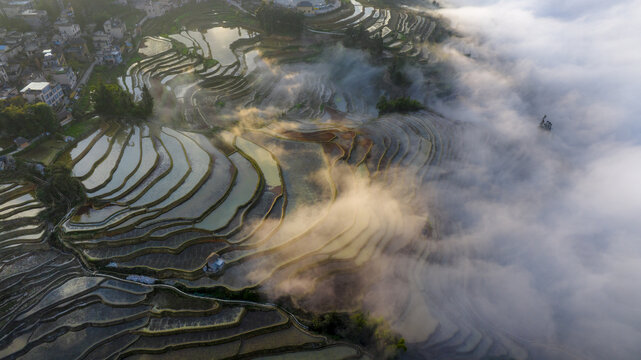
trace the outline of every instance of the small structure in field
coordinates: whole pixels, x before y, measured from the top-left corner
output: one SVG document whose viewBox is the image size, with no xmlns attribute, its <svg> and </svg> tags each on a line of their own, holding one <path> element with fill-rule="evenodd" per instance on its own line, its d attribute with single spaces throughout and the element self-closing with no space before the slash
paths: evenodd
<svg viewBox="0 0 641 360">
<path fill-rule="evenodd" d="M 314 8 L 313 4 L 309 1 L 302 1 L 298 3 L 296 7 L 298 11 L 308 15 L 314 14 Z"/>
<path fill-rule="evenodd" d="M 547 115 L 545 115 L 542 119 L 539 126 L 542 129 L 547 131 L 551 131 L 552 129 L 552 124 L 550 121 L 546 121 L 547 117 Z"/>
<path fill-rule="evenodd" d="M 0 156 L 0 171 L 10 170 L 14 170 L 15 168 L 15 161 L 13 157 L 9 155 L 4 155 L 6 156 Z"/>
<path fill-rule="evenodd" d="M 217 254 L 212 254 L 207 260 L 207 262 L 203 268 L 204 272 L 209 275 L 219 273 L 223 268 L 225 264 L 225 261 Z"/>
<path fill-rule="evenodd" d="M 19 149 L 23 149 L 29 146 L 30 145 L 30 141 L 23 137 L 18 137 L 14 139 L 14 142 L 17 148 Z"/>
</svg>

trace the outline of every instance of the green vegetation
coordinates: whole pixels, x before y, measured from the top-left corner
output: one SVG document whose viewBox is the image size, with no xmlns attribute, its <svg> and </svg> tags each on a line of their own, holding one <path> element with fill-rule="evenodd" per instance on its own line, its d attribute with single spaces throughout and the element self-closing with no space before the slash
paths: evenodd
<svg viewBox="0 0 641 360">
<path fill-rule="evenodd" d="M 44 182 L 40 182 L 37 189 L 36 195 L 39 201 L 47 206 L 47 210 L 43 212 L 43 218 L 48 221 L 55 224 L 59 222 L 71 209 L 78 205 L 85 203 L 87 199 L 82 185 L 80 181 L 72 177 L 69 169 L 62 167 L 56 166 L 46 170 L 44 178 Z"/>
<path fill-rule="evenodd" d="M 83 120 L 77 120 L 69 124 L 63 128 L 63 133 L 67 136 L 71 136 L 77 139 L 87 134 L 98 126 L 100 122 L 100 117 L 96 116 L 89 119 Z"/>
<path fill-rule="evenodd" d="M 29 163 L 16 158 L 16 166 L 14 170 L 0 172 L 0 180 L 9 180 L 13 181 L 18 180 L 31 182 L 36 185 L 36 198 L 48 208 L 40 214 L 41 218 L 53 224 L 57 224 L 71 209 L 78 205 L 85 203 L 87 198 L 81 182 L 71 176 L 71 171 L 65 167 L 55 166 L 50 168 L 46 168 L 43 172 L 37 167 Z"/>
<path fill-rule="evenodd" d="M 21 18 L 9 18 L 5 16 L 0 15 L 0 27 L 5 28 L 9 30 L 13 30 L 23 32 L 30 31 L 31 29 L 29 25 Z"/>
<path fill-rule="evenodd" d="M 396 85 L 405 88 L 411 84 L 411 82 L 408 78 L 403 71 L 403 68 L 405 64 L 404 58 L 396 56 L 391 64 L 388 68 L 388 72 L 390 76 L 391 81 Z"/>
<path fill-rule="evenodd" d="M 403 113 L 413 112 L 422 110 L 424 107 L 421 103 L 408 97 L 403 97 L 391 100 L 388 100 L 385 96 L 381 96 L 376 106 L 378 110 L 381 115 L 383 114 L 396 112 Z"/>
<path fill-rule="evenodd" d="M 122 19 L 130 30 L 135 24 L 139 20 L 144 16 L 142 11 L 135 9 L 132 7 L 119 5 L 114 3 L 113 0 L 70 0 L 69 2 L 73 8 L 75 13 L 75 19 L 83 29 L 88 24 L 95 23 L 101 27 L 105 21 L 112 17 L 117 17 Z"/>
<path fill-rule="evenodd" d="M 379 55 L 383 52 L 384 48 L 384 44 L 382 38 L 379 36 L 375 36 L 372 40 L 371 35 L 362 24 L 361 26 L 348 28 L 345 32 L 345 35 L 343 39 L 343 45 L 347 47 L 364 49 L 369 51 L 374 55 Z"/>
<path fill-rule="evenodd" d="M 56 131 L 59 126 L 55 115 L 52 109 L 44 103 L 29 104 L 22 98 L 18 97 L 13 99 L 5 100 L 0 101 L 0 136 L 4 136 L 12 138 L 19 136 L 30 138 L 37 136 L 47 131 L 52 132 Z"/>
<path fill-rule="evenodd" d="M 60 13 L 61 9 L 60 9 L 58 0 L 37 0 L 34 2 L 36 9 L 48 11 L 47 12 L 50 22 L 54 22 Z"/>
<path fill-rule="evenodd" d="M 176 286 L 183 291 L 188 293 L 192 293 L 195 295 L 208 297 L 221 299 L 234 300 L 255 302 L 259 302 L 264 300 L 261 296 L 259 292 L 254 289 L 245 289 L 237 291 L 233 291 L 223 287 L 218 287 L 210 289 L 203 289 L 195 291 L 189 289 L 181 285 Z"/>
<path fill-rule="evenodd" d="M 95 111 L 100 114 L 110 116 L 131 116 L 144 119 L 148 118 L 153 113 L 153 100 L 146 85 L 143 89 L 142 100 L 138 103 L 134 103 L 130 94 L 128 93 L 119 86 L 115 84 L 107 84 L 101 83 L 92 94 L 92 99 Z"/>
<path fill-rule="evenodd" d="M 19 157 L 32 162 L 44 164 L 46 166 L 51 165 L 59 153 L 60 153 L 66 149 L 68 145 L 58 134 L 32 145 L 27 149 L 23 151 L 19 154 Z"/>
<path fill-rule="evenodd" d="M 393 332 L 389 328 L 382 319 L 375 319 L 362 312 L 357 312 L 351 315 L 346 313 L 334 313 L 336 312 L 316 316 L 313 320 L 310 329 L 317 332 L 328 335 L 338 340 L 347 340 L 355 343 L 382 357 L 389 359 L 398 357 L 399 355 L 407 350 L 404 339 Z"/>
<path fill-rule="evenodd" d="M 304 16 L 300 13 L 291 9 L 271 4 L 264 3 L 257 9 L 256 16 L 260 23 L 262 29 L 268 34 L 300 35 L 304 28 Z"/>
<path fill-rule="evenodd" d="M 209 69 L 217 65 L 218 63 L 218 61 L 214 59 L 205 59 L 203 62 L 204 67 L 207 69 Z"/>
</svg>

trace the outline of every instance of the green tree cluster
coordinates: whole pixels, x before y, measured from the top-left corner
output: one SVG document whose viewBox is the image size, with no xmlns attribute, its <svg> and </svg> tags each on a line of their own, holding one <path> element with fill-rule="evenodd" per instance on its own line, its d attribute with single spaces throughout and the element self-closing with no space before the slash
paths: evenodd
<svg viewBox="0 0 641 360">
<path fill-rule="evenodd" d="M 276 5 L 273 3 L 264 3 L 256 10 L 256 16 L 260 23 L 262 29 L 268 34 L 300 35 L 304 28 L 304 15 L 294 10 Z"/>
<path fill-rule="evenodd" d="M 112 17 L 120 15 L 132 10 L 124 6 L 117 4 L 115 4 L 113 0 L 69 0 L 70 5 L 73 7 L 75 14 L 75 19 L 83 29 L 87 24 L 94 23 L 102 25 L 106 20 Z"/>
<path fill-rule="evenodd" d="M 396 56 L 388 68 L 388 72 L 390 76 L 391 81 L 396 85 L 403 88 L 407 87 L 411 84 L 411 80 L 404 74 L 403 68 L 405 65 L 405 58 Z"/>
<path fill-rule="evenodd" d="M 346 30 L 343 39 L 343 45 L 347 47 L 365 49 L 374 55 L 380 55 L 384 50 L 384 44 L 381 36 L 375 36 L 372 38 L 363 25 L 356 27 L 351 27 Z"/>
<path fill-rule="evenodd" d="M 381 96 L 376 106 L 380 114 L 392 113 L 394 112 L 405 113 L 423 110 L 424 106 L 418 101 L 407 97 L 403 97 L 395 99 L 389 100 L 384 96 Z"/>
<path fill-rule="evenodd" d="M 28 23 L 27 23 L 22 19 L 17 17 L 11 18 L 5 16 L 0 13 L 0 27 L 8 30 L 12 30 L 22 32 L 26 32 L 31 30 L 31 28 Z"/>
<path fill-rule="evenodd" d="M 58 222 L 73 208 L 78 205 L 86 203 L 87 199 L 84 189 L 80 181 L 72 177 L 70 169 L 59 166 L 54 166 L 46 170 L 43 181 L 38 186 L 36 193 L 38 200 L 44 204 L 47 208 L 42 215 L 44 219 L 54 224 Z"/>
<path fill-rule="evenodd" d="M 385 322 L 381 319 L 375 319 L 362 312 L 357 312 L 353 314 L 341 313 L 334 312 L 321 315 L 317 315 L 313 320 L 310 329 L 317 332 L 328 335 L 337 339 L 344 339 L 357 344 L 376 354 L 380 358 L 385 358 L 387 359 L 396 358 L 407 349 L 404 339 L 393 332 Z"/>
<path fill-rule="evenodd" d="M 18 97 L 13 99 L 5 100 L 0 101 L 0 136 L 4 136 L 14 138 L 20 136 L 28 138 L 32 138 L 41 134 L 46 131 L 53 132 L 59 128 L 59 124 L 53 110 L 45 103 L 28 104 L 24 99 Z"/>
<path fill-rule="evenodd" d="M 94 104 L 94 108 L 95 112 L 102 115 L 123 117 L 128 116 L 146 119 L 152 114 L 153 110 L 154 101 L 146 85 L 142 91 L 142 98 L 140 102 L 136 103 L 133 101 L 132 96 L 116 84 L 110 84 L 100 83 L 92 93 L 92 100 Z"/>
<path fill-rule="evenodd" d="M 35 8 L 41 10 L 47 11 L 48 18 L 52 22 L 54 22 L 60 14 L 61 10 L 62 10 L 59 6 L 59 0 L 35 0 Z"/>
</svg>

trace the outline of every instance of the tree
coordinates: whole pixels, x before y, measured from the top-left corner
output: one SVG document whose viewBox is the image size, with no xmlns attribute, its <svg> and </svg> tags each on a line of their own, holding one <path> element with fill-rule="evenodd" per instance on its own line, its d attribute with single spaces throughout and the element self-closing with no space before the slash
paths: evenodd
<svg viewBox="0 0 641 360">
<path fill-rule="evenodd" d="M 59 4 L 57 0 L 37 0 L 35 3 L 35 8 L 41 10 L 46 10 L 50 21 L 54 22 L 60 13 L 62 9 L 60 9 Z"/>
<path fill-rule="evenodd" d="M 108 84 L 100 83 L 92 94 L 92 100 L 94 103 L 94 108 L 97 113 L 110 116 L 131 116 L 143 119 L 147 118 L 152 114 L 153 110 L 154 101 L 147 87 L 144 87 L 142 93 L 142 100 L 138 103 L 134 103 L 131 95 L 116 84 Z"/>
<path fill-rule="evenodd" d="M 0 134 L 10 137 L 14 137 L 21 136 L 31 138 L 39 135 L 44 132 L 53 132 L 57 130 L 59 126 L 56 116 L 50 107 L 44 103 L 28 104 L 22 99 L 13 99 L 0 102 Z"/>
<path fill-rule="evenodd" d="M 139 104 L 137 104 L 138 110 L 140 117 L 145 118 L 149 117 L 153 113 L 154 100 L 145 84 L 142 91 L 142 98 Z"/>
<path fill-rule="evenodd" d="M 272 3 L 264 3 L 256 10 L 256 15 L 264 31 L 269 34 L 273 33 L 293 35 L 300 35 L 304 28 L 304 16 L 300 13 L 291 9 L 276 5 Z"/>
<path fill-rule="evenodd" d="M 57 223 L 73 208 L 78 205 L 85 203 L 87 199 L 84 189 L 80 181 L 72 177 L 70 169 L 58 166 L 55 166 L 46 170 L 44 182 L 38 186 L 36 193 L 38 200 L 48 207 L 43 214 L 44 219 L 53 223 Z"/>
<path fill-rule="evenodd" d="M 332 312 L 320 315 L 315 315 L 311 324 L 310 329 L 317 332 L 328 335 L 336 339 L 345 339 L 358 344 L 363 347 L 376 354 L 378 358 L 390 359 L 396 358 L 403 352 L 407 351 L 405 340 L 397 334 L 392 331 L 389 326 L 381 319 L 372 318 L 368 314 L 361 312 L 357 312 L 352 314 Z"/>
<path fill-rule="evenodd" d="M 424 109 L 424 106 L 419 102 L 408 97 L 403 97 L 391 100 L 388 100 L 385 96 L 381 96 L 376 106 L 379 111 L 379 114 L 383 114 L 395 112 L 405 113 L 410 112 L 418 111 Z"/>
<path fill-rule="evenodd" d="M 372 38 L 370 34 L 363 25 L 358 25 L 360 26 L 351 27 L 346 30 L 343 40 L 343 44 L 347 47 L 364 49 L 369 50 L 372 55 L 381 55 L 385 48 L 382 37 L 378 34 Z"/>
</svg>

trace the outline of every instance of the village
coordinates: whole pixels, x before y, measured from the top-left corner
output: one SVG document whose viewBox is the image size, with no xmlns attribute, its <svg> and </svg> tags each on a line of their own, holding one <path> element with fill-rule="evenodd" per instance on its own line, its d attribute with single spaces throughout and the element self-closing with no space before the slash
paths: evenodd
<svg viewBox="0 0 641 360">
<path fill-rule="evenodd" d="M 109 6 L 108 11 L 102 11 L 98 16 L 88 17 L 85 13 L 78 15 L 74 6 L 75 1 L 59 0 L 42 1 L 26 0 L 0 0 L 0 101 L 5 102 L 22 98 L 29 104 L 44 103 L 52 109 L 60 126 L 65 126 L 74 120 L 73 108 L 95 69 L 106 71 L 125 62 L 126 58 L 135 54 L 135 48 L 141 37 L 141 26 L 149 19 L 162 16 L 170 10 L 192 3 L 199 3 L 203 0 L 117 0 L 112 3 L 102 1 Z M 10 137 L 5 126 L 0 132 L 0 156 L 18 153 L 37 141 L 41 141 L 52 134 L 43 132 L 33 137 L 25 135 Z M 4 156 L 0 163 L 0 170 L 6 167 L 9 162 Z M 65 137 L 65 141 L 73 142 L 73 137 Z M 115 14 L 105 19 L 105 14 Z"/>
</svg>

